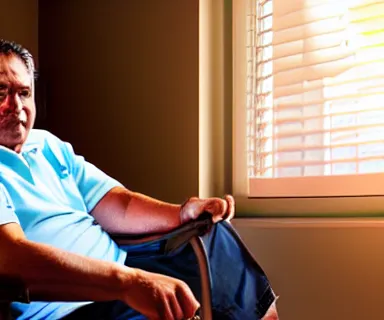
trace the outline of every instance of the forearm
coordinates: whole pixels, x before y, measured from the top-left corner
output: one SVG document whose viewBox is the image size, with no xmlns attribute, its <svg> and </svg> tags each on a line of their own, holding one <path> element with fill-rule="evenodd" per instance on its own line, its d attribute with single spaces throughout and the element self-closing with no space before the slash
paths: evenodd
<svg viewBox="0 0 384 320">
<path fill-rule="evenodd" d="M 130 202 L 126 209 L 126 216 L 132 223 L 135 230 L 143 223 L 142 230 L 137 230 L 138 233 L 153 232 L 163 232 L 171 230 L 179 226 L 180 224 L 180 205 L 173 204 L 157 200 L 139 193 L 132 193 L 132 197 Z"/>
<path fill-rule="evenodd" d="M 2 250 L 2 258 L 0 264 L 0 272 L 8 276 L 19 278 L 29 287 L 32 299 L 69 301 L 78 300 L 89 301 L 114 300 L 119 299 L 121 294 L 123 285 L 129 285 L 129 283 L 134 276 L 135 270 L 117 264 L 94 259 L 64 251 L 47 245 L 32 242 L 26 239 L 21 239 L 8 245 L 6 250 Z"/>
<path fill-rule="evenodd" d="M 157 200 L 139 193 L 133 192 L 126 189 L 117 187 L 108 192 L 92 212 L 92 214 L 104 229 L 111 233 L 118 233 L 141 234 L 164 232 L 174 229 L 180 225 L 180 205 L 173 204 Z"/>
</svg>

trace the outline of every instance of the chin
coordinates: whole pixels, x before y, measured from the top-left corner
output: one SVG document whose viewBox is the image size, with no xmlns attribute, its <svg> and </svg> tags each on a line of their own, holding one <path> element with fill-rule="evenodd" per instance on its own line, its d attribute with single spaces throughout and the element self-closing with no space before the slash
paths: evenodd
<svg viewBox="0 0 384 320">
<path fill-rule="evenodd" d="M 20 145 L 20 146 L 24 144 L 27 138 L 31 128 L 30 123 L 29 123 L 25 126 L 21 125 L 2 128 L 0 128 L 0 145 L 2 145 L 11 149 L 15 149 L 16 147 Z"/>
<path fill-rule="evenodd" d="M 17 152 L 21 150 L 22 145 L 25 143 L 27 136 L 26 132 L 21 134 L 11 136 L 13 137 L 8 137 L 8 139 L 4 139 L 3 137 L 0 137 L 0 145 L 2 145 L 11 149 Z"/>
</svg>

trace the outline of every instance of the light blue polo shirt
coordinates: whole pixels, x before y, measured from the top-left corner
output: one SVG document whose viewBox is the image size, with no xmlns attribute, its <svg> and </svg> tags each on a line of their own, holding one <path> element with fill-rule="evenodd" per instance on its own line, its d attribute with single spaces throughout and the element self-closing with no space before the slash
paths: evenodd
<svg viewBox="0 0 384 320">
<path fill-rule="evenodd" d="M 126 256 L 126 252 L 120 249 L 100 227 L 89 213 L 103 196 L 112 188 L 122 185 L 74 153 L 71 145 L 62 141 L 47 131 L 33 129 L 30 133 L 20 155 L 0 145 L 0 224 L 15 222 L 20 224 L 28 239 L 38 242 L 48 244 L 72 252 L 109 261 L 124 263 Z M 58 303 L 32 302 L 31 304 L 13 303 L 11 309 L 19 315 L 18 319 L 59 319 L 85 303 Z"/>
</svg>

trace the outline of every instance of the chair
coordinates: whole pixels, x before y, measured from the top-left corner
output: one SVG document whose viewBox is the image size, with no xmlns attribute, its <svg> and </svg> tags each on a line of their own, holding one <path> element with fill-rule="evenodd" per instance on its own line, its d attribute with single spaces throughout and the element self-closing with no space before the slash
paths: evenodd
<svg viewBox="0 0 384 320">
<path fill-rule="evenodd" d="M 152 242 L 166 240 L 165 253 L 170 253 L 189 242 L 191 245 L 196 255 L 199 267 L 201 283 L 201 309 L 198 314 L 192 319 L 212 320 L 211 291 L 211 281 L 209 264 L 204 245 L 202 241 L 201 236 L 208 232 L 211 228 L 213 224 L 210 213 L 200 215 L 198 219 L 185 224 L 167 233 L 139 235 L 119 234 L 111 234 L 111 237 L 120 245 L 148 244 Z M 10 320 L 10 302 L 17 301 L 26 303 L 30 303 L 28 288 L 19 280 L 0 276 L 0 320 Z"/>
<path fill-rule="evenodd" d="M 0 320 L 7 320 L 11 319 L 9 312 L 10 305 L 11 301 L 17 301 L 22 302 L 29 303 L 29 294 L 28 290 L 23 283 L 19 279 L 15 278 L 0 276 Z"/>
</svg>

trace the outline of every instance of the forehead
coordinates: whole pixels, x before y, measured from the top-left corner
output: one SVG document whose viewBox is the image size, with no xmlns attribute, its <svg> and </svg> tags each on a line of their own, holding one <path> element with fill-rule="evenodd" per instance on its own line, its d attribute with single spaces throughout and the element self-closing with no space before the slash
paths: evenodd
<svg viewBox="0 0 384 320">
<path fill-rule="evenodd" d="M 31 76 L 27 68 L 22 60 L 18 57 L 14 55 L 8 55 L 0 54 L 0 82 L 5 82 L 10 83 L 19 84 L 23 86 L 31 86 Z"/>
</svg>

